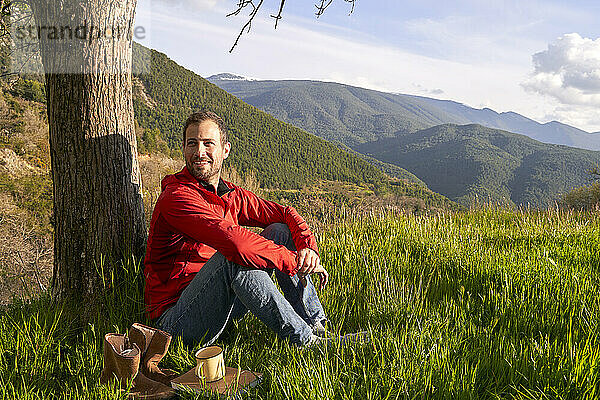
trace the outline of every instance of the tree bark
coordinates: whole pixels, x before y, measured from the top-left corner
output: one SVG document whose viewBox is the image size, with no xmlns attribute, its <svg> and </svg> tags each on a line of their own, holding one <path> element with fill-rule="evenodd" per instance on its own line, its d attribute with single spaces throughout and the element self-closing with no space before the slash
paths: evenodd
<svg viewBox="0 0 600 400">
<path fill-rule="evenodd" d="M 133 114 L 131 70 L 132 64 L 132 34 L 136 0 L 61 0 L 55 1 L 31 0 L 30 4 L 36 21 L 41 57 L 45 73 L 52 173 L 54 194 L 54 265 L 52 289 L 53 296 L 58 299 L 81 298 L 96 298 L 102 287 L 102 273 L 107 277 L 111 271 L 118 273 L 117 263 L 128 255 L 143 257 L 146 236 Z"/>
</svg>

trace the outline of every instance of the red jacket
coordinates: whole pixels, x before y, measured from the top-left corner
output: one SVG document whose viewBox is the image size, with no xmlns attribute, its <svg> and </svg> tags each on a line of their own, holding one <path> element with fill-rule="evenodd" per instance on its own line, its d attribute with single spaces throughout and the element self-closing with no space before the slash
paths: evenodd
<svg viewBox="0 0 600 400">
<path fill-rule="evenodd" d="M 231 261 L 238 264 L 261 269 L 276 268 L 290 275 L 297 273 L 296 253 L 240 226 L 264 227 L 275 222 L 285 223 L 289 227 L 297 250 L 309 247 L 318 252 L 315 238 L 306 223 L 293 207 L 284 207 L 276 203 L 262 199 L 251 192 L 221 180 L 221 185 L 226 185 L 228 191 L 220 197 L 214 192 L 205 188 L 185 168 L 179 173 L 165 177 L 162 182 L 162 192 L 156 204 L 151 221 L 145 261 L 145 300 L 148 314 L 151 319 L 156 318 L 177 301 L 181 293 L 208 259 L 218 251 Z"/>
</svg>

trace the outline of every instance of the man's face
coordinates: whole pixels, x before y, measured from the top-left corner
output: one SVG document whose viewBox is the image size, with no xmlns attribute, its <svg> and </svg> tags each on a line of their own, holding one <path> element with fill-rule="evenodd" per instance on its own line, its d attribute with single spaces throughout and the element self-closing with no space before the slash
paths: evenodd
<svg viewBox="0 0 600 400">
<path fill-rule="evenodd" d="M 198 179 L 209 183 L 217 187 L 223 160 L 227 158 L 229 154 L 231 146 L 229 142 L 224 145 L 221 144 L 220 132 L 217 124 L 211 120 L 205 120 L 198 124 L 189 125 L 186 131 L 186 138 L 184 144 L 184 156 L 187 168 L 192 175 Z"/>
</svg>

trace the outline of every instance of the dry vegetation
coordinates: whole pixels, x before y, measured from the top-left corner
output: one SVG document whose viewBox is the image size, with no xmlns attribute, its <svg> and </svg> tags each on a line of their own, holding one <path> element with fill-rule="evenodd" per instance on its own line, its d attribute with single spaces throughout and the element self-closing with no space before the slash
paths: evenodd
<svg viewBox="0 0 600 400">
<path fill-rule="evenodd" d="M 41 104 L 20 99 L 0 91 L 0 290 L 0 304 L 6 304 L 14 297 L 26 300 L 35 297 L 49 286 L 53 262 L 51 229 L 49 225 L 51 209 L 49 171 L 49 159 L 48 130 L 45 118 L 45 108 Z"/>
<path fill-rule="evenodd" d="M 140 165 L 140 169 L 142 177 L 143 190 L 144 208 L 147 228 L 148 227 L 154 206 L 161 191 L 161 180 L 167 175 L 179 171 L 183 165 L 183 160 L 176 160 L 160 154 L 152 154 L 150 155 L 140 155 L 138 158 Z"/>
<path fill-rule="evenodd" d="M 398 215 L 409 215 L 436 214 L 449 211 L 429 205 L 421 198 L 406 196 L 392 192 L 384 193 L 376 193 L 368 187 L 350 183 L 333 181 L 320 181 L 314 185 L 300 190 L 263 190 L 264 197 L 278 202 L 284 205 L 290 205 L 296 208 L 307 221 L 312 230 L 317 233 L 325 230 L 331 225 L 352 215 L 372 215 L 388 212 Z"/>
<path fill-rule="evenodd" d="M 0 304 L 9 304 L 14 297 L 24 300 L 29 300 L 36 297 L 48 288 L 52 274 L 53 255 L 52 237 L 48 234 L 41 234 L 27 222 L 27 217 L 14 210 L 8 211 L 3 208 L 0 211 Z M 10 203 L 3 193 L 0 197 L 0 207 Z"/>
</svg>

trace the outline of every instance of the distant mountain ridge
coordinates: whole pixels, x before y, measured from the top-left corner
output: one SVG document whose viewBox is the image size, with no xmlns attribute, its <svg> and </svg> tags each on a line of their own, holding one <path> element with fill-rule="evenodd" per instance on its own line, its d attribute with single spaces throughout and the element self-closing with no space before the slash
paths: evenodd
<svg viewBox="0 0 600 400">
<path fill-rule="evenodd" d="M 590 183 L 589 170 L 600 163 L 600 152 L 542 143 L 525 136 L 474 124 L 464 125 L 444 124 L 406 135 L 383 139 L 358 146 L 357 151 L 409 170 L 420 178 L 433 190 L 463 204 L 470 204 L 478 200 L 514 205 L 530 205 L 536 207 L 545 207 L 573 188 Z"/>
<path fill-rule="evenodd" d="M 460 125 L 475 124 L 525 135 L 544 143 L 557 144 L 592 150 L 600 150 L 600 134 L 588 132 L 556 121 L 541 123 L 514 112 L 497 112 L 488 108 L 476 109 L 454 101 L 402 94 L 394 94 L 329 82 L 294 80 L 259 80 L 229 79 L 226 74 L 217 74 L 206 79 L 248 103 L 269 113 L 277 118 L 293 124 L 328 140 L 338 142 L 351 147 L 382 138 L 396 136 L 447 123 Z"/>
<path fill-rule="evenodd" d="M 244 77 L 244 76 L 228 73 L 219 73 L 221 74 L 213 75 L 214 80 L 215 79 L 226 81 L 252 81 L 256 80 L 256 79 Z"/>
<path fill-rule="evenodd" d="M 145 130 L 141 141 L 148 147 L 161 142 L 174 152 L 182 148 L 181 128 L 191 112 L 201 109 L 213 110 L 224 119 L 230 131 L 230 140 L 234 146 L 227 161 L 242 173 L 252 172 L 266 188 L 296 189 L 322 180 L 343 181 L 376 185 L 386 183 L 387 179 L 385 175 L 362 159 L 298 128 L 277 120 L 266 113 L 241 101 L 174 62 L 165 55 L 154 50 L 150 51 L 151 62 L 138 58 L 140 46 L 135 44 L 133 61 L 139 73 L 135 76 L 143 86 L 144 96 L 134 95 L 134 109 L 137 123 Z"/>
</svg>

